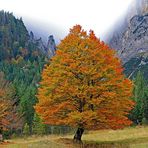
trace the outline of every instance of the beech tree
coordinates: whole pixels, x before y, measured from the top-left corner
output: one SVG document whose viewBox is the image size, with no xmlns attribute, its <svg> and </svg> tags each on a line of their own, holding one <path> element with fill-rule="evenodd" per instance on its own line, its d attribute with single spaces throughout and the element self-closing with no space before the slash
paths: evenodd
<svg viewBox="0 0 148 148">
<path fill-rule="evenodd" d="M 63 39 L 57 48 L 58 49 L 55 56 L 51 58 L 50 64 L 47 64 L 44 69 L 42 74 L 42 78 L 38 92 L 37 99 L 38 97 L 38 102 L 35 107 L 36 111 L 42 118 L 46 124 L 55 125 L 67 125 L 72 126 L 78 128 L 74 136 L 74 141 L 81 141 L 81 137 L 85 129 L 89 129 L 93 130 L 100 129 L 106 129 L 110 128 L 113 129 L 122 128 L 127 125 L 131 125 L 131 121 L 127 118 L 128 113 L 133 107 L 134 103 L 130 99 L 132 92 L 132 82 L 123 75 L 123 69 L 120 60 L 115 56 L 115 51 L 111 49 L 97 38 L 92 30 L 90 30 L 89 34 L 82 29 L 80 25 L 76 25 L 71 29 L 69 34 Z"/>
</svg>

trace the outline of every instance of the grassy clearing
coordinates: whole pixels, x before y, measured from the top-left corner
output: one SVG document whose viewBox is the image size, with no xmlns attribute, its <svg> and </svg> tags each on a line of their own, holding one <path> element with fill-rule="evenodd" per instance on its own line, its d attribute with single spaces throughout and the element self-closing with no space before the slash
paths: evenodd
<svg viewBox="0 0 148 148">
<path fill-rule="evenodd" d="M 15 138 L 11 140 L 10 139 L 8 144 L 7 141 L 5 144 L 1 145 L 0 144 L 0 148 L 2 147 L 3 148 L 65 148 L 65 145 L 61 143 L 59 143 L 55 140 L 62 138 L 59 136 L 30 136 L 32 137 L 16 138 Z"/>
<path fill-rule="evenodd" d="M 4 145 L 0 145 L 0 148 L 2 147 L 3 148 L 80 148 L 98 148 L 96 147 L 103 148 L 148 148 L 148 127 L 136 127 L 134 128 L 127 128 L 123 130 L 114 130 L 116 131 L 111 130 L 91 131 L 83 135 L 83 139 L 84 143 L 83 145 L 74 144 L 72 140 L 71 140 L 73 137 L 73 135 L 63 136 L 43 136 L 41 137 L 37 136 L 27 137 L 29 138 L 14 139 L 8 142 L 11 142 L 11 144 L 9 143 Z"/>
<path fill-rule="evenodd" d="M 122 142 L 123 140 L 124 144 L 126 141 L 127 143 L 136 141 L 139 139 L 139 141 L 142 141 L 142 139 L 148 139 L 148 127 L 136 127 L 132 128 L 128 128 L 121 130 L 106 130 L 90 132 L 83 137 L 83 140 L 99 142 Z"/>
<path fill-rule="evenodd" d="M 82 139 L 83 139 L 84 143 L 89 144 L 87 143 L 92 143 L 100 145 L 102 147 L 108 147 L 110 148 L 115 147 L 119 147 L 126 148 L 124 147 L 141 148 L 148 148 L 148 127 L 143 127 L 139 126 L 139 127 L 126 128 L 122 130 L 107 130 L 95 131 L 91 131 L 84 135 Z M 72 136 L 70 136 L 66 138 L 72 138 Z"/>
</svg>

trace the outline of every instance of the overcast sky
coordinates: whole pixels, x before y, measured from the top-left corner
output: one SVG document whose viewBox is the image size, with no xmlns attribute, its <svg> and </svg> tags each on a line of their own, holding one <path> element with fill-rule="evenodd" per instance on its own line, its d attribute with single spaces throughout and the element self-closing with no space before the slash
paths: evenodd
<svg viewBox="0 0 148 148">
<path fill-rule="evenodd" d="M 0 8 L 1 10 L 5 10 L 11 12 L 13 12 L 14 15 L 20 17 L 21 15 L 26 25 L 31 24 L 34 28 L 39 29 L 40 27 L 40 31 L 46 34 L 52 34 L 56 36 L 56 38 L 61 39 L 66 35 L 71 27 L 76 24 L 79 24 L 83 26 L 83 28 L 87 30 L 92 29 L 94 30 L 97 36 L 103 38 L 103 34 L 108 30 L 127 9 L 127 8 L 131 3 L 131 2 L 135 0 L 0 0 Z"/>
</svg>

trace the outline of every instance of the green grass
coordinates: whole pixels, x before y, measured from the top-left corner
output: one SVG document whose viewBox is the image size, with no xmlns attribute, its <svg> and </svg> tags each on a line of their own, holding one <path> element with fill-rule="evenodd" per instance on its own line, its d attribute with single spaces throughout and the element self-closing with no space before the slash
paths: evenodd
<svg viewBox="0 0 148 148">
<path fill-rule="evenodd" d="M 104 148 L 148 148 L 148 127 L 134 127 L 132 128 L 128 128 L 121 130 L 111 130 L 91 131 L 84 134 L 82 138 L 83 142 L 83 145 L 74 144 L 72 140 L 73 136 L 74 135 L 62 136 L 39 136 L 35 136 L 24 138 L 18 138 L 8 141 L 12 143 L 9 143 L 4 145 L 0 145 L 0 148 L 2 147 L 3 148 L 77 148 L 81 147 L 85 148 L 97 148 L 95 147 Z"/>
<path fill-rule="evenodd" d="M 107 145 L 106 147 L 112 147 L 110 148 L 117 146 L 115 147 L 119 147 L 126 148 L 124 147 L 141 148 L 148 148 L 148 127 L 144 127 L 138 126 L 140 127 L 134 127 L 126 128 L 122 130 L 105 130 L 95 131 L 91 131 L 84 135 L 82 139 L 84 142 L 85 143 L 92 143 L 104 146 Z M 72 136 L 70 136 L 67 138 L 72 138 Z"/>
</svg>

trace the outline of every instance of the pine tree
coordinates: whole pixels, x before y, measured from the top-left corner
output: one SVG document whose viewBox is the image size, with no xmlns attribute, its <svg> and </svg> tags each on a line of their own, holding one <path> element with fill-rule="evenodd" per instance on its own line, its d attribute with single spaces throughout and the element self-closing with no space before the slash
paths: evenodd
<svg viewBox="0 0 148 148">
<path fill-rule="evenodd" d="M 45 134 L 46 132 L 46 126 L 42 121 L 42 119 L 38 116 L 40 115 L 35 114 L 34 117 L 33 124 L 34 122 L 33 129 L 33 133 L 36 134 Z"/>
<path fill-rule="evenodd" d="M 137 74 L 136 78 L 135 79 L 133 92 L 133 96 L 132 98 L 136 103 L 136 104 L 133 110 L 132 111 L 130 116 L 131 120 L 134 120 L 132 121 L 136 124 L 141 124 L 144 117 L 144 112 L 146 112 L 146 109 L 143 109 L 147 107 L 145 106 L 144 108 L 144 103 L 146 106 L 145 101 L 146 101 L 145 98 L 145 85 L 143 76 L 141 72 L 139 71 Z"/>
<path fill-rule="evenodd" d="M 148 124 L 148 87 L 146 86 L 145 85 L 144 96 L 143 109 L 143 124 Z"/>
<path fill-rule="evenodd" d="M 27 124 L 29 128 L 29 133 L 32 134 L 33 126 L 33 122 L 35 111 L 33 106 L 34 106 L 36 102 L 36 98 L 35 96 L 36 92 L 35 88 L 34 88 L 31 86 L 27 86 L 27 88 L 25 90 L 24 94 L 21 99 L 20 106 L 21 104 L 21 108 L 20 108 L 26 123 L 27 123 Z"/>
</svg>

